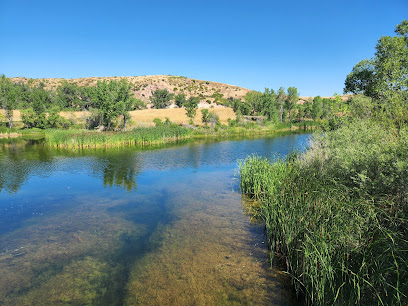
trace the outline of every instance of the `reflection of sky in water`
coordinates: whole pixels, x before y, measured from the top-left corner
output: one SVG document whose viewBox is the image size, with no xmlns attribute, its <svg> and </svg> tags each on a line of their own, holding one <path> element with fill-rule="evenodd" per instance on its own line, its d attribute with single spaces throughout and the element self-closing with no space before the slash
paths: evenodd
<svg viewBox="0 0 408 306">
<path fill-rule="evenodd" d="M 169 145 L 156 150 L 131 148 L 79 151 L 59 150 L 27 145 L 23 141 L 7 146 L 0 142 L 0 262 L 0 303 L 26 297 L 30 301 L 49 299 L 49 290 L 69 295 L 76 291 L 75 284 L 89 286 L 86 269 L 105 271 L 101 278 L 91 286 L 95 292 L 102 288 L 118 288 L 107 295 L 121 300 L 127 281 L 135 286 L 129 297 L 143 293 L 149 299 L 157 281 L 154 276 L 178 280 L 188 275 L 202 282 L 201 293 L 207 278 L 213 277 L 214 294 L 222 288 L 240 300 L 255 303 L 252 297 L 263 296 L 271 291 L 249 280 L 268 277 L 257 263 L 247 217 L 243 216 L 240 196 L 234 174 L 237 170 L 237 161 L 253 154 L 273 158 L 277 155 L 283 156 L 293 150 L 303 150 L 307 144 L 308 134 L 253 139 L 191 142 L 181 145 Z M 178 298 L 192 287 L 184 279 L 179 287 L 173 280 L 164 285 Z M 224 287 L 226 274 L 251 292 L 247 300 L 235 287 Z M 15 297 L 11 293 L 14 287 L 6 288 L 10 283 L 14 280 L 22 289 Z M 218 271 L 206 270 L 207 261 L 218 267 Z M 164 270 L 153 264 L 157 259 L 163 261 Z M 78 274 L 82 275 L 79 283 L 69 281 Z M 191 261 L 189 265 L 179 267 L 180 261 Z M 148 276 L 139 279 L 139 268 Z M 50 278 L 36 277 L 41 273 L 49 274 Z M 108 302 L 110 297 L 96 296 Z M 266 254 L 260 253 L 258 258 L 267 258 Z M 248 275 L 248 280 L 242 280 L 241 275 Z M 169 245 L 162 250 L 162 243 Z M 122 275 L 130 275 L 128 280 Z"/>
<path fill-rule="evenodd" d="M 63 203 L 69 203 L 70 199 L 81 195 L 88 196 L 93 193 L 99 197 L 124 197 L 123 189 L 130 191 L 136 191 L 138 184 L 149 185 L 160 184 L 161 178 L 166 171 L 170 171 L 166 176 L 174 181 L 181 180 L 190 172 L 225 171 L 229 171 L 232 185 L 234 172 L 237 168 L 237 160 L 242 159 L 252 154 L 273 158 L 277 155 L 283 156 L 293 150 L 302 150 L 306 147 L 309 135 L 304 134 L 269 137 L 257 139 L 191 142 L 186 144 L 153 150 L 143 150 L 131 148 L 91 151 L 84 151 L 77 153 L 70 151 L 60 151 L 43 148 L 39 150 L 29 146 L 20 148 L 18 147 L 0 150 L 0 216 L 0 232 L 9 231 L 21 226 L 21 222 L 30 217 L 41 216 L 64 207 Z M 119 186 L 118 190 L 107 188 L 102 187 Z M 72 201 L 69 205 L 76 205 Z"/>
</svg>

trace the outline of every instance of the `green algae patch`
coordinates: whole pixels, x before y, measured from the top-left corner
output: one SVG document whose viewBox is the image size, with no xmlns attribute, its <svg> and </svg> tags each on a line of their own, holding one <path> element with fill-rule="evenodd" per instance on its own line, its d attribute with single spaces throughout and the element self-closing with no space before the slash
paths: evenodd
<svg viewBox="0 0 408 306">
<path fill-rule="evenodd" d="M 122 237 L 136 237 L 144 234 L 144 226 L 135 224 L 120 217 L 108 213 L 106 209 L 119 205 L 120 201 L 109 201 L 97 199 L 92 203 L 78 197 L 77 202 L 82 203 L 67 211 L 58 213 L 39 223 L 34 220 L 28 220 L 22 228 L 0 237 L 1 250 L 0 255 L 0 304 L 11 305 L 19 304 L 28 305 L 49 305 L 61 303 L 87 305 L 103 299 L 120 300 L 120 288 L 126 280 L 125 264 L 115 259 L 126 247 L 126 242 Z"/>
<path fill-rule="evenodd" d="M 51 277 L 48 275 L 42 275 L 47 280 L 39 287 L 31 290 L 27 293 L 14 299 L 9 304 L 6 300 L 5 304 L 12 305 L 14 304 L 21 305 L 91 305 L 102 304 L 105 296 L 112 289 L 109 288 L 111 275 L 115 268 L 104 262 L 92 257 L 87 257 L 82 260 L 75 261 L 63 267 L 59 273 Z"/>
</svg>

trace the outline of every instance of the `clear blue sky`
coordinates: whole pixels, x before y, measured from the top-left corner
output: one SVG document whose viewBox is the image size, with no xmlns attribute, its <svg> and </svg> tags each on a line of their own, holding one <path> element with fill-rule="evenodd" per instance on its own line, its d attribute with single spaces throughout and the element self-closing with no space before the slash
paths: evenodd
<svg viewBox="0 0 408 306">
<path fill-rule="evenodd" d="M 298 1 L 231 0 L 182 1 L 178 0 L 116 1 L 73 0 L 69 1 L 46 1 L 0 0 L 0 73 L 9 77 L 22 76 L 34 78 L 53 77 L 73 78 L 92 76 L 130 76 L 164 74 L 185 76 L 197 79 L 216 81 L 263 91 L 265 87 L 276 89 L 280 87 L 296 86 L 302 96 L 329 95 L 342 92 L 345 77 L 359 60 L 373 56 L 377 40 L 384 35 L 394 35 L 395 26 L 404 19 L 408 19 L 408 0 Z"/>
</svg>

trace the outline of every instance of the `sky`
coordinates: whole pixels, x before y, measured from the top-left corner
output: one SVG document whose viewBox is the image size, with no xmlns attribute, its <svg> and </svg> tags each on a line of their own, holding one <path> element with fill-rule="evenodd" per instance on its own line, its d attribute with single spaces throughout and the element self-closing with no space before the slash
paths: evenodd
<svg viewBox="0 0 408 306">
<path fill-rule="evenodd" d="M 173 75 L 225 83 L 262 91 L 266 88 L 297 87 L 301 96 L 325 96 L 342 93 L 346 76 L 357 62 L 374 55 L 377 41 L 381 36 L 393 36 L 396 25 L 408 17 L 408 0 L 339 0 L 335 1 L 321 0 L 274 1 L 208 0 L 204 1 L 188 0 L 110 1 L 98 0 L 44 1 L 0 0 L 0 73 L 8 77 L 51 78 L 73 78 L 97 76 Z"/>
</svg>

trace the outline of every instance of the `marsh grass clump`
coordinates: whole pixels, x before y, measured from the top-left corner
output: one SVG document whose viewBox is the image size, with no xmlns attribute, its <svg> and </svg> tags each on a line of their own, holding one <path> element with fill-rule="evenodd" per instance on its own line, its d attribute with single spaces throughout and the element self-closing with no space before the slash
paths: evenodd
<svg viewBox="0 0 408 306">
<path fill-rule="evenodd" d="M 260 201 L 259 213 L 266 224 L 271 248 L 292 276 L 296 290 L 303 293 L 310 304 L 340 304 L 391 305 L 406 304 L 408 300 L 408 221 L 408 129 L 388 130 L 379 124 L 368 121 L 359 121 L 322 135 L 315 135 L 310 149 L 305 153 L 286 159 L 277 159 L 273 162 L 256 156 L 249 157 L 240 163 L 241 187 L 243 192 Z"/>
<path fill-rule="evenodd" d="M 128 132 L 104 132 L 77 130 L 48 130 L 45 135 L 46 143 L 52 146 L 61 147 L 83 148 L 98 147 L 107 147 L 118 146 L 137 145 L 142 146 L 158 144 L 175 141 L 189 137 L 191 133 L 190 129 L 171 124 L 172 125 L 164 125 L 153 127 L 140 127 Z"/>
</svg>

